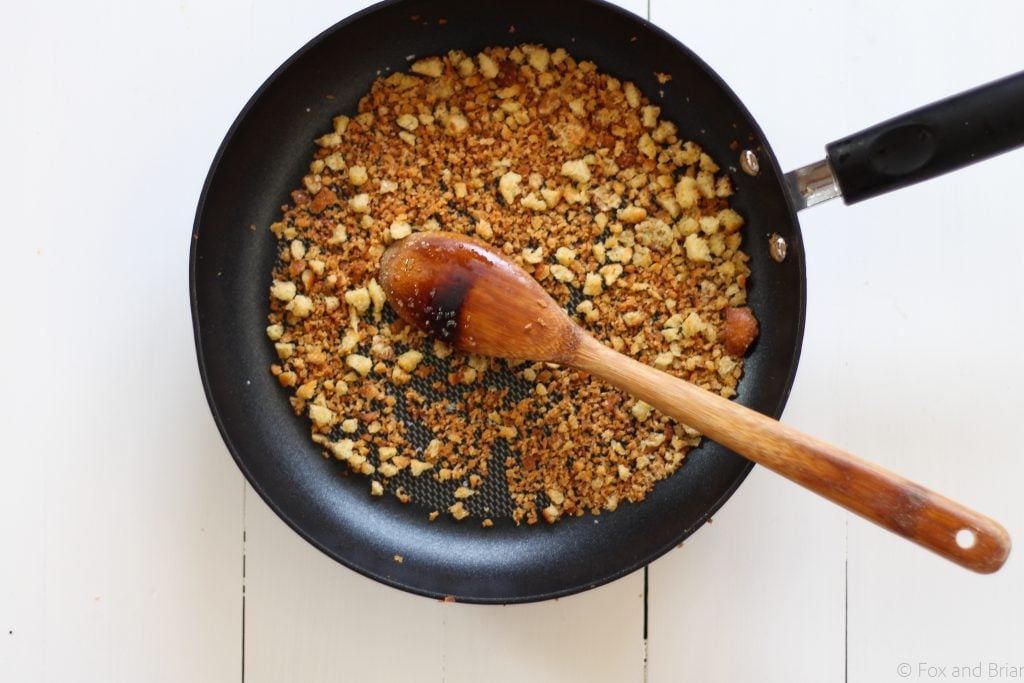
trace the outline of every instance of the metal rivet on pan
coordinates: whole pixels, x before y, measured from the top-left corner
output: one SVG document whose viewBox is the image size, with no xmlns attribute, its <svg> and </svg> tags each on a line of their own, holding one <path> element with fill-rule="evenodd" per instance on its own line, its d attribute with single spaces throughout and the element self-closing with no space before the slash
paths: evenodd
<svg viewBox="0 0 1024 683">
<path fill-rule="evenodd" d="M 744 150 L 739 153 L 739 168 L 743 169 L 743 173 L 747 175 L 756 175 L 761 172 L 761 164 L 758 160 L 758 157 L 753 150 Z"/>
<path fill-rule="evenodd" d="M 744 172 L 751 176 L 756 176 L 759 172 L 759 162 L 756 154 L 751 150 L 747 149 L 742 151 L 740 155 L 740 166 Z"/>
<path fill-rule="evenodd" d="M 769 251 L 771 258 L 775 261 L 780 263 L 785 260 L 787 252 L 787 244 L 785 238 L 776 233 L 772 233 L 769 237 Z"/>
</svg>

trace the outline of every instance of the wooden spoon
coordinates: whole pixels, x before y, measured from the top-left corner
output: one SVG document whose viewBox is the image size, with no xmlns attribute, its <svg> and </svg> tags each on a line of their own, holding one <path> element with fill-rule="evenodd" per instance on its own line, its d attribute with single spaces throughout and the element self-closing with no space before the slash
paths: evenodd
<svg viewBox="0 0 1024 683">
<path fill-rule="evenodd" d="M 404 320 L 463 351 L 498 357 L 556 363 L 591 373 L 745 457 L 772 470 L 835 503 L 966 568 L 983 573 L 995 572 L 1006 561 L 1011 545 L 1008 533 L 996 522 L 915 483 L 727 399 L 617 353 L 598 342 L 572 321 L 533 278 L 484 244 L 460 235 L 441 231 L 415 234 L 390 246 L 381 258 L 380 281 L 390 304 Z"/>
</svg>

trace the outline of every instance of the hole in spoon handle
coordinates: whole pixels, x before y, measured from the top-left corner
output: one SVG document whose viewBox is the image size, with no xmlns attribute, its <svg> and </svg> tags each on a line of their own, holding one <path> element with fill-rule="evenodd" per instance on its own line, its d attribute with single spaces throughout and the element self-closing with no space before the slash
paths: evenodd
<svg viewBox="0 0 1024 683">
<path fill-rule="evenodd" d="M 975 533 L 970 529 L 965 528 L 957 532 L 955 539 L 958 546 L 965 550 L 969 550 L 976 544 L 977 538 Z"/>
</svg>

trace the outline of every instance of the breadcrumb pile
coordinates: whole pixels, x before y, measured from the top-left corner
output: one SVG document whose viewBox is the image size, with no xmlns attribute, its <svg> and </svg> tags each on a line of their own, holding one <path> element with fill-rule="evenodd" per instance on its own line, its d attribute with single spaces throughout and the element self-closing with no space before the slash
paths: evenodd
<svg viewBox="0 0 1024 683">
<path fill-rule="evenodd" d="M 267 333 L 279 359 L 270 369 L 289 394 L 294 412 L 309 416 L 312 440 L 353 472 L 367 476 L 369 493 L 421 504 L 431 520 L 443 514 L 491 526 L 499 516 L 528 523 L 617 509 L 622 502 L 640 502 L 658 481 L 674 473 L 701 435 L 580 372 L 543 363 L 509 362 L 456 352 L 395 318 L 377 281 L 378 262 L 386 246 L 417 231 L 445 230 L 469 234 L 494 246 L 530 273 L 592 335 L 619 351 L 729 398 L 735 395 L 754 318 L 746 307 L 747 257 L 741 250 L 742 217 L 729 207 L 730 178 L 634 85 L 603 73 L 591 62 L 574 60 L 565 50 L 525 45 L 489 48 L 473 56 L 457 51 L 412 62 L 409 71 L 377 79 L 354 115 L 333 118 L 333 128 L 318 139 L 309 171 L 271 229 L 280 243 L 280 259 L 274 271 Z M 725 318 L 745 320 L 740 340 Z"/>
</svg>

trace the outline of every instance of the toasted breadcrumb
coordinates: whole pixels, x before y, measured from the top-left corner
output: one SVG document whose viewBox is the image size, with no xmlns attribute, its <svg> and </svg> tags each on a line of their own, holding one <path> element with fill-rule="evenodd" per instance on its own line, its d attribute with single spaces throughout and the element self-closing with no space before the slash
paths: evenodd
<svg viewBox="0 0 1024 683">
<path fill-rule="evenodd" d="M 389 317 L 376 265 L 386 246 L 417 231 L 452 230 L 484 240 L 526 269 L 582 325 L 609 346 L 726 397 L 736 395 L 744 354 L 756 336 L 756 320 L 745 304 L 749 270 L 739 235 L 745 219 L 729 205 L 733 182 L 698 143 L 687 139 L 686 121 L 672 121 L 632 82 L 617 80 L 560 48 L 520 45 L 412 59 L 408 73 L 393 73 L 376 80 L 355 111 L 334 117 L 316 140 L 315 152 L 281 216 L 269 227 L 281 246 L 270 289 L 266 333 L 276 355 L 270 370 L 287 393 L 296 414 L 308 416 L 312 440 L 353 474 L 370 477 L 370 494 L 420 504 L 431 522 L 446 511 L 455 521 L 474 516 L 487 528 L 501 515 L 527 525 L 616 510 L 621 504 L 641 502 L 657 483 L 677 470 L 701 435 L 610 387 L 574 371 L 542 363 L 496 361 L 460 352 Z M 487 481 L 497 476 L 508 493 L 507 512 L 496 511 Z M 421 485 L 436 486 L 448 500 L 418 499 Z M 425 446 L 411 434 L 409 419 L 431 439 Z M 510 378 L 522 386 L 514 397 L 506 386 Z M 658 73 L 662 85 L 672 76 Z"/>
</svg>

